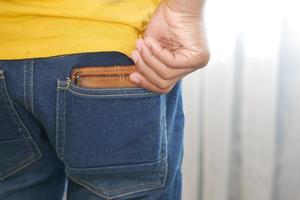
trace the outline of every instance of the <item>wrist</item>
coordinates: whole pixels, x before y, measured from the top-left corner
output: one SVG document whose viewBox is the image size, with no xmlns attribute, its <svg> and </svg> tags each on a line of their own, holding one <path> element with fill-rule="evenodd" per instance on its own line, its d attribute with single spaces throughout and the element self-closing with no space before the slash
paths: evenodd
<svg viewBox="0 0 300 200">
<path fill-rule="evenodd" d="M 202 19 L 203 13 L 203 2 L 205 1 L 198 0 L 193 3 L 190 2 L 194 0 L 162 0 L 162 3 L 164 3 L 166 7 L 177 13 L 198 17 Z"/>
</svg>

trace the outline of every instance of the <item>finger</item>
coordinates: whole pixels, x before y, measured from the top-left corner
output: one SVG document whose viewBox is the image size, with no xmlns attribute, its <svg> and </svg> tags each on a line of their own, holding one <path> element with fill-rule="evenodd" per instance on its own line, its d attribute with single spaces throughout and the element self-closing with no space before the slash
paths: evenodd
<svg viewBox="0 0 300 200">
<path fill-rule="evenodd" d="M 149 81 L 153 84 L 162 89 L 169 87 L 174 80 L 165 80 L 163 79 L 159 76 L 148 66 L 145 63 L 140 55 L 141 54 L 137 51 L 133 51 L 132 55 L 135 59 L 133 60 L 136 60 L 135 66 L 138 72 Z"/>
<path fill-rule="evenodd" d="M 182 48 L 172 52 L 166 48 L 162 48 L 158 41 L 154 39 L 151 37 L 147 37 L 146 39 L 145 37 L 145 42 L 150 48 L 155 57 L 156 57 L 170 68 L 199 68 L 206 64 L 207 63 L 206 58 L 208 56 L 206 56 L 203 51 L 203 55 L 201 52 L 196 52 Z"/>
<path fill-rule="evenodd" d="M 173 88 L 175 84 L 174 84 L 167 88 L 162 89 L 156 86 L 149 81 L 145 78 L 139 73 L 137 72 L 133 72 L 129 77 L 131 81 L 135 83 L 141 87 L 157 93 L 166 93 L 170 92 L 172 88 Z"/>
<path fill-rule="evenodd" d="M 176 78 L 184 74 L 186 75 L 186 74 L 190 73 L 195 70 L 194 69 L 188 68 L 180 68 L 176 69 L 172 68 L 169 68 L 163 63 L 154 56 L 147 45 L 145 44 L 144 40 L 141 40 L 141 39 L 137 41 L 137 46 L 138 44 L 140 50 L 140 54 L 143 60 L 146 64 L 148 66 L 158 75 L 162 78 L 166 80 L 168 80 Z"/>
</svg>

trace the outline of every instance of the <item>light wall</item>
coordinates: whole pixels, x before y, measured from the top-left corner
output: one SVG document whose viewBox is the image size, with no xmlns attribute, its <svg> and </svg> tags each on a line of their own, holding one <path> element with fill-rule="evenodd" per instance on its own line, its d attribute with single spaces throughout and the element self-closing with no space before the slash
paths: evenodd
<svg viewBox="0 0 300 200">
<path fill-rule="evenodd" d="M 184 171 L 184 185 L 183 200 L 296 200 L 300 199 L 300 101 L 300 37 L 299 14 L 297 10 L 299 6 L 297 1 L 269 0 L 208 0 L 207 4 L 206 13 L 207 30 L 211 49 L 212 59 L 207 67 L 189 76 L 184 79 L 184 102 L 186 118 Z"/>
</svg>

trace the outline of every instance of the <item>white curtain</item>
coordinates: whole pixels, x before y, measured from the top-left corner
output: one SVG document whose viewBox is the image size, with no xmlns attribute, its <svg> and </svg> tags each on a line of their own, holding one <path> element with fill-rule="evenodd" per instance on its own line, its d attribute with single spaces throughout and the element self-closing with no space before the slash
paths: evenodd
<svg viewBox="0 0 300 200">
<path fill-rule="evenodd" d="M 208 66 L 189 76 L 184 79 L 184 102 L 186 119 L 184 166 L 183 165 L 184 184 L 183 200 L 300 200 L 300 10 L 300 6 L 297 0 L 208 0 L 205 13 L 207 28 L 212 57 Z"/>
</svg>

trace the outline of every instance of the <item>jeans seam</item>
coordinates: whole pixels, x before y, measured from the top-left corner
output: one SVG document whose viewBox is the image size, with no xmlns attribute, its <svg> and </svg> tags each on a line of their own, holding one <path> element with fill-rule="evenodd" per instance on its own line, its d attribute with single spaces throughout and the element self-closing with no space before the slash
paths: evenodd
<svg viewBox="0 0 300 200">
<path fill-rule="evenodd" d="M 25 107 L 26 109 L 34 114 L 33 96 L 33 73 L 34 63 L 34 59 L 33 59 L 26 61 L 24 68 L 24 101 Z"/>
<path fill-rule="evenodd" d="M 61 81 L 57 80 L 57 94 L 56 113 L 56 148 L 58 155 L 61 160 L 63 160 L 63 152 L 65 129 L 65 102 L 66 104 L 65 96 L 65 92 L 66 88 L 61 91 L 62 89 L 60 86 L 59 88 L 60 82 Z M 62 93 L 63 91 L 63 95 Z"/>
<path fill-rule="evenodd" d="M 59 120 L 60 122 L 59 117 L 60 117 L 59 112 L 60 114 L 59 109 L 60 97 L 60 93 L 58 85 L 59 82 L 57 80 L 56 99 L 56 127 L 55 144 L 56 150 L 58 154 L 59 158 L 60 157 L 59 148 L 58 143 L 59 145 Z"/>
<path fill-rule="evenodd" d="M 63 133 L 62 137 L 61 152 L 62 157 L 63 159 L 65 144 L 65 139 L 66 123 L 66 102 L 67 104 L 66 97 L 66 93 L 67 87 L 64 91 L 63 102 L 64 103 L 63 108 Z"/>
</svg>

